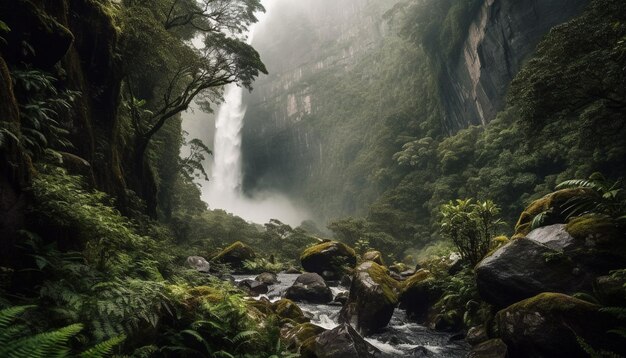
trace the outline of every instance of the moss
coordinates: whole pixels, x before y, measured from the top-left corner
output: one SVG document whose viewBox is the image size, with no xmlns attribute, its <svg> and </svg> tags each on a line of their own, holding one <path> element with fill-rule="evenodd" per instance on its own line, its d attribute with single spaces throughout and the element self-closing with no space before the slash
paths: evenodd
<svg viewBox="0 0 626 358">
<path fill-rule="evenodd" d="M 334 241 L 330 241 L 318 244 L 317 244 L 308 248 L 304 250 L 300 257 L 301 261 L 313 255 L 319 254 L 325 251 L 334 247 L 338 249 L 339 253 L 345 256 L 351 256 L 356 257 L 356 253 L 353 249 L 346 245 L 340 242 Z"/>
<path fill-rule="evenodd" d="M 286 347 L 294 350 L 307 351 L 312 353 L 317 335 L 325 331 L 325 329 L 311 323 L 303 323 L 295 326 L 287 331 L 282 337 L 282 341 L 285 343 Z"/>
<path fill-rule="evenodd" d="M 360 273 L 364 273 L 371 278 L 373 282 L 380 286 L 381 289 L 387 302 L 397 302 L 397 295 L 402 289 L 402 284 L 389 276 L 386 268 L 372 261 L 368 261 L 361 264 L 356 270 L 358 275 Z"/>
<path fill-rule="evenodd" d="M 380 265 L 385 266 L 384 262 L 383 257 L 380 251 L 378 251 L 373 250 L 365 253 L 362 257 L 363 261 L 372 261 Z"/>
<path fill-rule="evenodd" d="M 243 261 L 252 258 L 256 256 L 254 252 L 251 248 L 239 241 L 237 241 L 226 248 L 216 255 L 212 260 L 217 261 L 223 261 L 229 263 L 233 263 L 237 260 Z"/>
<path fill-rule="evenodd" d="M 272 304 L 274 310 L 278 316 L 296 321 L 296 322 L 301 323 L 308 321 L 304 315 L 302 310 L 292 301 L 288 299 L 282 299 Z"/>
<path fill-rule="evenodd" d="M 511 239 L 516 239 L 524 237 L 531 231 L 531 223 L 535 217 L 537 215 L 543 212 L 549 212 L 548 219 L 549 223 L 548 224 L 563 223 L 565 220 L 562 210 L 565 203 L 570 199 L 577 196 L 591 195 L 591 190 L 586 188 L 574 188 L 570 189 L 565 189 L 556 191 L 532 202 L 521 214 L 515 226 L 515 233 Z"/>
<path fill-rule="evenodd" d="M 389 267 L 390 271 L 396 272 L 397 273 L 401 273 L 408 270 L 409 268 L 409 266 L 404 263 L 400 262 L 397 262 L 390 266 Z"/>
<path fill-rule="evenodd" d="M 596 311 L 601 307 L 595 304 L 560 293 L 545 292 L 524 300 L 514 304 L 499 312 L 498 315 L 503 312 L 526 311 L 534 311 L 544 313 L 569 313 L 567 314 L 585 312 Z"/>
<path fill-rule="evenodd" d="M 420 269 L 408 278 L 402 283 L 402 290 L 403 292 L 417 284 L 422 282 L 426 280 L 433 279 L 433 275 L 428 270 Z"/>
<path fill-rule="evenodd" d="M 619 227 L 615 221 L 609 218 L 596 215 L 585 215 L 587 216 L 578 217 L 571 220 L 566 227 L 566 231 L 575 238 L 581 240 L 585 240 L 592 237 L 602 241 L 617 240 L 621 240 L 620 236 L 623 236 L 623 232 L 619 231 Z"/>
</svg>

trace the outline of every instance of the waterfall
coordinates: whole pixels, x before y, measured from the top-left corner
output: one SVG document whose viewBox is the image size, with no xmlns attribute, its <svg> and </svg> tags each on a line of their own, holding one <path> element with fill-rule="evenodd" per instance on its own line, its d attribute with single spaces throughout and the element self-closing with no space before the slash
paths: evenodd
<svg viewBox="0 0 626 358">
<path fill-rule="evenodd" d="M 224 102 L 220 107 L 215 121 L 214 154 L 211 169 L 211 180 L 208 184 L 208 188 L 203 194 L 203 200 L 207 202 L 213 207 L 220 208 L 232 212 L 240 199 L 242 186 L 241 143 L 241 133 L 245 108 L 242 103 L 243 92 L 241 87 L 232 84 L 227 86 L 224 96 Z"/>
<path fill-rule="evenodd" d="M 244 195 L 242 186 L 243 180 L 241 147 L 243 122 L 246 110 L 243 100 L 243 88 L 231 83 L 226 87 L 224 93 L 224 101 L 219 108 L 215 120 L 214 136 L 212 145 L 213 155 L 208 162 L 210 181 L 208 182 L 201 181 L 202 199 L 208 204 L 210 209 L 221 209 L 243 218 L 248 221 L 264 224 L 271 219 L 278 219 L 288 224 L 295 226 L 299 225 L 302 221 L 311 217 L 307 210 L 294 205 L 285 195 L 277 192 L 256 192 L 251 195 Z M 183 115 L 183 128 L 189 132 L 192 138 L 198 137 L 208 143 L 212 142 L 206 138 L 206 133 L 210 132 L 204 123 L 208 123 L 206 114 L 190 112 Z M 257 15 L 260 24 L 276 2 L 275 0 L 263 0 L 262 2 L 268 12 Z M 252 42 L 255 26 L 251 27 L 248 39 L 248 44 Z M 189 149 L 183 148 L 182 153 Z"/>
</svg>

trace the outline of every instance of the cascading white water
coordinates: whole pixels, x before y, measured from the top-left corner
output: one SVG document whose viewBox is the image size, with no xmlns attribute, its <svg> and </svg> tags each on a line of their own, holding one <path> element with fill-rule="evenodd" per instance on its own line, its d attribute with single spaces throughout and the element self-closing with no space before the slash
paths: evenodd
<svg viewBox="0 0 626 358">
<path fill-rule="evenodd" d="M 211 181 L 208 186 L 208 190 L 203 193 L 203 199 L 214 207 L 230 211 L 235 210 L 241 195 L 242 180 L 241 149 L 241 133 L 245 108 L 242 104 L 243 91 L 241 87 L 232 84 L 226 87 L 224 98 L 224 103 L 220 106 L 215 123 L 214 154 L 211 172 Z"/>
<path fill-rule="evenodd" d="M 202 200 L 208 203 L 210 209 L 223 209 L 247 220 L 259 223 L 265 223 L 274 218 L 282 221 L 291 225 L 298 225 L 305 219 L 310 217 L 307 211 L 297 207 L 285 196 L 279 193 L 271 192 L 256 193 L 253 197 L 247 197 L 242 191 L 242 157 L 241 152 L 243 120 L 246 110 L 243 101 L 243 89 L 233 84 L 225 87 L 224 100 L 219 109 L 215 123 L 215 131 L 213 145 L 213 155 L 210 172 L 211 180 L 202 186 Z M 267 11 L 265 15 L 269 12 L 275 1 L 264 0 L 263 4 Z M 259 24 L 266 17 L 259 13 Z M 253 28 L 247 42 L 252 43 Z"/>
</svg>

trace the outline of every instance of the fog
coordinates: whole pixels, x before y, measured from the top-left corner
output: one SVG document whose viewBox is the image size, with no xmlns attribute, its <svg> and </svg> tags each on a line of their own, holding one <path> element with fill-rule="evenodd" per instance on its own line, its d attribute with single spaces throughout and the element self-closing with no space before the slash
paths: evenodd
<svg viewBox="0 0 626 358">
<path fill-rule="evenodd" d="M 245 194 L 242 189 L 242 179 L 241 132 L 246 109 L 243 101 L 243 89 L 235 85 L 228 85 L 224 92 L 224 103 L 218 106 L 216 113 L 212 114 L 203 112 L 196 106 L 183 114 L 183 130 L 189 133 L 188 139 L 199 138 L 213 150 L 213 156 L 208 158 L 203 164 L 210 178 L 208 182 L 204 180 L 199 181 L 202 193 L 201 198 L 208 204 L 210 209 L 221 209 L 241 217 L 248 221 L 262 224 L 267 222 L 271 219 L 277 219 L 295 227 L 312 216 L 306 208 L 294 204 L 294 200 L 277 191 L 264 191 Z M 262 1 L 267 13 L 258 15 L 259 22 L 251 28 L 251 32 L 248 37 L 248 42 L 252 41 L 256 26 L 262 26 L 263 22 L 271 12 L 278 0 Z M 181 148 L 181 155 L 185 156 L 188 152 L 188 148 Z"/>
</svg>

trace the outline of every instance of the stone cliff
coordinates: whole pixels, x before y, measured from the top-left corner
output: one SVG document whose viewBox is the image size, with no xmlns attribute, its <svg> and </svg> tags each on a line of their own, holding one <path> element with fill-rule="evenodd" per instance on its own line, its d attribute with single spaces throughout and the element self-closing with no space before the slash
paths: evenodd
<svg viewBox="0 0 626 358">
<path fill-rule="evenodd" d="M 485 0 L 462 34 L 466 36 L 456 57 L 438 60 L 439 73 L 426 69 L 423 50 L 398 38 L 395 24 L 384 19 L 384 14 L 400 1 L 379 1 L 357 0 L 344 2 L 308 0 L 296 3 L 283 1 L 270 10 L 268 20 L 255 32 L 253 44 L 268 67 L 270 75 L 256 81 L 254 91 L 245 98 L 247 109 L 243 132 L 244 187 L 246 191 L 279 189 L 301 197 L 325 218 L 341 215 L 364 213 L 369 205 L 385 187 L 385 171 L 402 138 L 385 138 L 387 127 L 404 121 L 407 128 L 403 135 L 413 136 L 418 125 L 407 124 L 415 118 L 398 119 L 399 107 L 413 101 L 427 101 L 429 108 L 412 114 L 417 120 L 439 122 L 442 132 L 450 134 L 468 126 L 488 123 L 505 104 L 508 85 L 544 35 L 553 27 L 568 20 L 582 11 L 588 0 Z M 438 90 L 424 90 L 430 75 Z"/>
<path fill-rule="evenodd" d="M 494 118 L 498 111 L 503 108 L 508 85 L 519 70 L 527 57 L 532 54 L 539 41 L 551 28 L 564 22 L 581 12 L 589 0 L 550 0 L 546 1 L 528 0 L 485 0 L 477 16 L 470 26 L 461 54 L 457 60 L 453 59 L 447 63 L 445 70 L 440 79 L 441 100 L 445 110 L 445 127 L 450 134 L 469 125 L 486 124 Z"/>
</svg>

